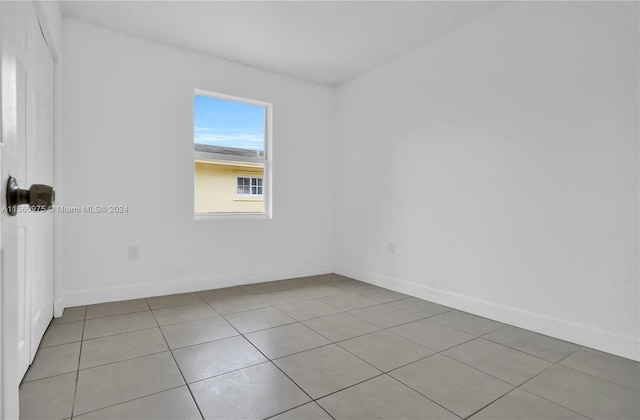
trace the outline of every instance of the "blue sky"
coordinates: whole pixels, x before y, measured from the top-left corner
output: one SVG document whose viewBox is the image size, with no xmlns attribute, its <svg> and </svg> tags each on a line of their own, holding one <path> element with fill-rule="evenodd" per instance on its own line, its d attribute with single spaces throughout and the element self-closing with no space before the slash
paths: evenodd
<svg viewBox="0 0 640 420">
<path fill-rule="evenodd" d="M 194 143 L 264 151 L 264 131 L 265 111 L 264 107 L 204 96 L 194 95 Z"/>
</svg>

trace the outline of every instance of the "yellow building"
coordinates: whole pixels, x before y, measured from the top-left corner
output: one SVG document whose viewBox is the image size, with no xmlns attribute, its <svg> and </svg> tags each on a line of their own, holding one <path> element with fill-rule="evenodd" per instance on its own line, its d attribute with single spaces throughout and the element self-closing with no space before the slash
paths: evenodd
<svg viewBox="0 0 640 420">
<path fill-rule="evenodd" d="M 214 160 L 210 158 L 214 154 L 218 155 L 225 154 L 230 155 L 229 151 L 234 152 L 233 148 L 225 148 L 209 146 L 196 145 L 196 153 L 194 166 L 195 186 L 195 214 L 228 213 L 255 213 L 259 214 L 264 212 L 264 163 L 233 161 L 233 157 L 229 156 L 223 160 Z"/>
</svg>

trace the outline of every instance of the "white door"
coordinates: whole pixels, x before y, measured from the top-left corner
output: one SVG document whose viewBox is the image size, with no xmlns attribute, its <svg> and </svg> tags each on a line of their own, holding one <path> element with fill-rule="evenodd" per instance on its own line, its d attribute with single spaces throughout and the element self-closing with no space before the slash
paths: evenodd
<svg viewBox="0 0 640 420">
<path fill-rule="evenodd" d="M 26 189 L 33 184 L 53 185 L 53 99 L 54 67 L 52 57 L 42 34 L 32 2 L 0 2 L 1 11 L 2 69 L 2 126 L 0 178 L 1 191 L 0 198 L 5 206 L 6 181 L 11 174 L 16 178 L 20 188 Z M 2 387 L 3 397 L 12 392 L 6 387 L 16 387 L 32 361 L 41 339 L 53 315 L 53 212 L 25 212 L 27 206 L 21 206 L 18 215 L 12 217 L 4 210 L 1 217 L 2 274 Z"/>
<path fill-rule="evenodd" d="M 26 143 L 18 142 L 18 162 L 17 173 L 18 185 L 28 188 L 33 184 L 53 185 L 54 179 L 53 156 L 54 133 L 53 118 L 53 100 L 54 66 L 52 57 L 40 29 L 33 7 L 30 7 L 27 51 L 33 65 L 29 70 L 27 84 L 27 117 L 22 128 L 26 131 Z M 33 360 L 41 339 L 53 316 L 53 212 L 40 212 L 18 213 L 18 257 L 19 277 L 19 283 L 24 285 L 25 291 L 23 317 L 28 329 L 24 334 L 29 334 L 29 350 L 27 367 Z"/>
</svg>

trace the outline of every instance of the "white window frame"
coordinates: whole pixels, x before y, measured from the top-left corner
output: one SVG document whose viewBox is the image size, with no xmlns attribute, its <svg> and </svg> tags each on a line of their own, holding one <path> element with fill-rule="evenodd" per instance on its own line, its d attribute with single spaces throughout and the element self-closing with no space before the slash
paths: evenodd
<svg viewBox="0 0 640 420">
<path fill-rule="evenodd" d="M 272 196 L 273 192 L 272 179 L 272 161 L 273 157 L 272 146 L 272 125 L 273 105 L 267 102 L 198 89 L 194 89 L 193 95 L 204 96 L 224 100 L 238 102 L 253 105 L 260 106 L 265 109 L 265 133 L 264 156 L 239 156 L 219 153 L 199 152 L 194 150 L 194 161 L 219 161 L 245 163 L 245 162 L 260 163 L 264 164 L 262 195 L 244 195 L 244 197 L 262 197 L 264 204 L 264 213 L 249 213 L 245 214 L 231 213 L 196 213 L 194 207 L 194 220 L 201 220 L 228 219 L 244 219 L 248 218 L 263 219 L 272 219 Z M 192 122 L 194 119 L 195 109 L 192 109 Z M 195 171 L 194 173 L 194 186 L 195 184 Z M 195 136 L 195 124 L 194 126 L 194 138 Z"/>
<path fill-rule="evenodd" d="M 236 195 L 239 197 L 248 198 L 257 197 L 262 198 L 264 195 L 264 180 L 262 176 L 244 175 L 236 175 Z M 249 179 L 249 188 L 250 190 L 249 194 L 241 194 L 237 192 L 238 184 L 238 180 L 241 178 Z M 262 180 L 262 185 L 259 187 L 263 189 L 261 194 L 254 194 L 250 191 L 254 187 L 252 183 L 254 179 L 258 179 Z"/>
</svg>

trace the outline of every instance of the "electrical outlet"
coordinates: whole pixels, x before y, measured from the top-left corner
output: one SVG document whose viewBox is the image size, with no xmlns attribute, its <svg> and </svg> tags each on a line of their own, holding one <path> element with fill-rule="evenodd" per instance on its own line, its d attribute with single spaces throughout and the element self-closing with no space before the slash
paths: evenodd
<svg viewBox="0 0 640 420">
<path fill-rule="evenodd" d="M 139 255 L 138 245 L 133 245 L 128 247 L 128 258 L 131 259 L 137 259 Z"/>
<path fill-rule="evenodd" d="M 388 242 L 387 246 L 387 250 L 388 254 L 394 254 L 395 252 L 395 243 L 393 242 Z"/>
</svg>

